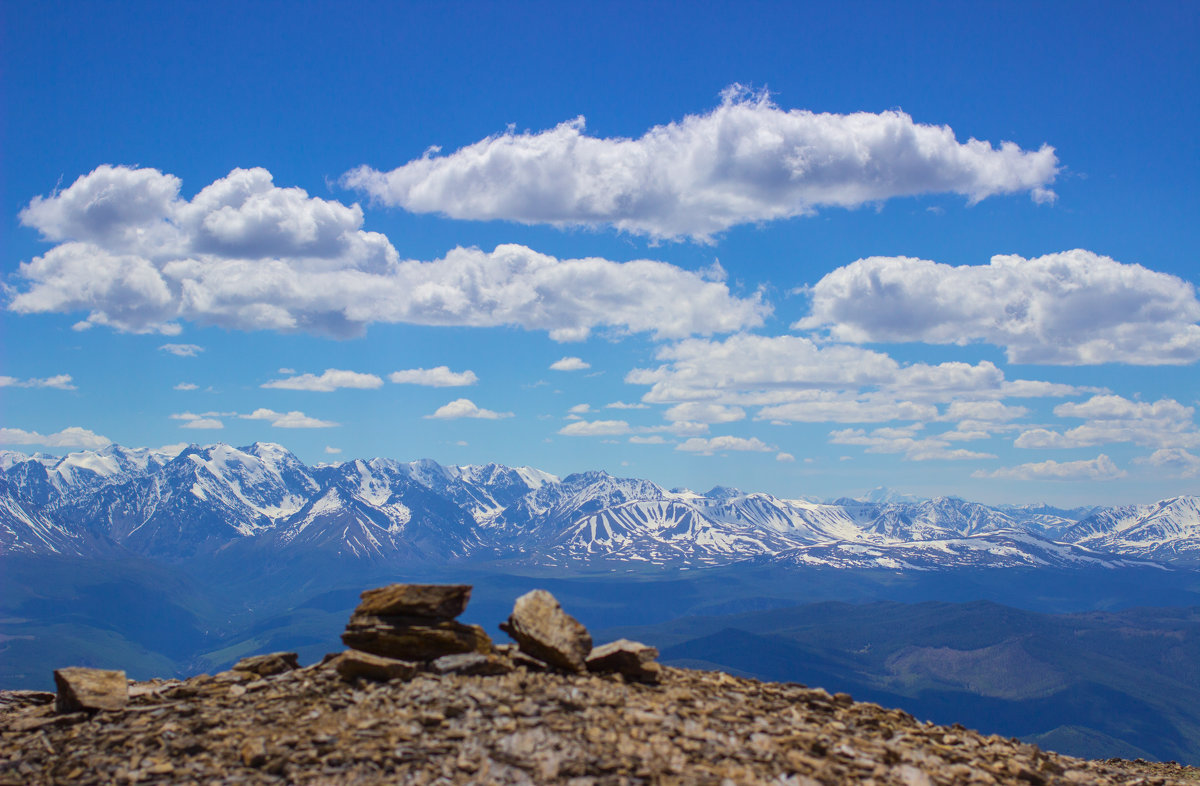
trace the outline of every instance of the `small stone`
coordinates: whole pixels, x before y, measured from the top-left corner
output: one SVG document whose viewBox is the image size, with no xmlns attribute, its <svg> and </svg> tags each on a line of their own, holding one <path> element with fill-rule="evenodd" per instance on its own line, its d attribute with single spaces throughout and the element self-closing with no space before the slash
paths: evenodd
<svg viewBox="0 0 1200 786">
<path fill-rule="evenodd" d="M 299 668 L 298 655 L 294 652 L 277 652 L 247 657 L 240 660 L 233 666 L 233 670 L 253 673 L 262 676 L 268 676 L 286 672 Z"/>
<path fill-rule="evenodd" d="M 330 662 L 329 666 L 335 669 L 342 678 L 349 681 L 360 677 L 375 681 L 389 681 L 393 679 L 409 680 L 417 673 L 417 665 L 410 662 L 357 651 L 351 650 L 342 653 Z"/>
<path fill-rule="evenodd" d="M 464 611 L 470 597 L 472 586 L 468 585 L 394 584 L 365 591 L 360 596 L 362 601 L 353 614 L 369 616 L 411 616 L 445 620 L 454 619 Z"/>
<path fill-rule="evenodd" d="M 562 610 L 561 606 L 550 592 L 538 589 L 527 593 L 516 600 L 512 614 L 500 628 L 514 639 L 523 652 L 558 668 L 579 673 L 586 671 L 586 658 L 592 648 L 591 636 L 583 625 Z"/>
<path fill-rule="evenodd" d="M 430 670 L 439 674 L 456 674 L 472 676 L 492 676 L 510 673 L 514 668 L 511 662 L 504 658 L 493 655 L 479 653 L 463 653 L 439 657 L 430 663 Z"/>
<path fill-rule="evenodd" d="M 342 637 L 343 642 L 352 649 L 392 658 L 406 660 L 429 661 L 444 655 L 471 652 L 489 653 L 492 648 L 490 637 L 478 625 L 465 625 L 452 620 L 437 621 L 418 617 L 375 617 L 355 614 L 351 618 Z"/>
<path fill-rule="evenodd" d="M 620 639 L 593 649 L 586 659 L 587 670 L 596 673 L 619 673 L 636 681 L 651 683 L 658 682 L 662 669 L 654 660 L 659 654 L 656 648 L 637 642 L 626 639 Z"/>
<path fill-rule="evenodd" d="M 242 763 L 249 767 L 260 767 L 267 762 L 267 753 L 264 739 L 260 737 L 253 737 L 245 741 L 242 746 L 240 752 Z"/>
<path fill-rule="evenodd" d="M 119 710 L 125 707 L 128 701 L 128 684 L 125 671 L 106 670 L 81 667 L 69 667 L 53 671 L 57 689 L 56 711 L 61 714 L 66 714 L 80 711 Z"/>
</svg>

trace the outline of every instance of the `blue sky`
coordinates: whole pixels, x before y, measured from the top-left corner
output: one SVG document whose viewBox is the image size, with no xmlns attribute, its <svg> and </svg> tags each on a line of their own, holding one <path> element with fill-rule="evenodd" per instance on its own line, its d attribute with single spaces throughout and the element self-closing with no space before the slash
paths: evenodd
<svg viewBox="0 0 1200 786">
<path fill-rule="evenodd" d="M 1120 503 L 1200 492 L 1200 429 L 1196 421 L 1200 307 L 1196 293 L 1200 9 L 1193 3 L 706 4 L 605 2 L 591 5 L 462 3 L 7 3 L 2 6 L 3 346 L 0 355 L 0 448 L 60 453 L 100 445 L 279 441 L 310 462 L 374 456 L 530 465 L 561 474 L 593 468 L 703 490 L 717 483 L 790 496 L 836 497 L 879 486 L 995 502 Z"/>
</svg>

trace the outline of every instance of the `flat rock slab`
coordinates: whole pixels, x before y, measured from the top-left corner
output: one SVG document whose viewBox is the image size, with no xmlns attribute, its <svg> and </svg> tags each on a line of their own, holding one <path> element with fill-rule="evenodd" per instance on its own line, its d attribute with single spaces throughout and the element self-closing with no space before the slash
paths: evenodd
<svg viewBox="0 0 1200 786">
<path fill-rule="evenodd" d="M 361 602 L 355 611 L 355 615 L 378 616 L 411 616 L 447 620 L 457 618 L 465 609 L 470 597 L 472 585 L 391 584 L 387 586 L 364 591 L 361 595 Z"/>
<path fill-rule="evenodd" d="M 232 670 L 252 673 L 261 676 L 270 676 L 299 668 L 298 655 L 294 652 L 277 652 L 243 658 L 234 665 Z"/>
<path fill-rule="evenodd" d="M 658 650 L 654 647 L 626 639 L 620 639 L 593 649 L 586 659 L 587 670 L 596 673 L 619 673 L 635 681 L 650 683 L 658 683 L 661 673 L 661 666 L 654 661 L 658 656 Z"/>
<path fill-rule="evenodd" d="M 342 635 L 343 642 L 352 649 L 402 660 L 427 661 L 446 655 L 473 652 L 486 654 L 492 651 L 491 639 L 482 628 L 476 625 L 465 625 L 452 620 L 435 620 L 417 617 L 379 617 L 354 614 Z"/>
<path fill-rule="evenodd" d="M 375 655 L 368 653 L 351 650 L 339 654 L 326 665 L 332 668 L 345 680 L 352 680 L 360 677 L 375 681 L 389 681 L 394 679 L 409 680 L 417 673 L 418 667 L 416 663 Z"/>
<path fill-rule="evenodd" d="M 79 667 L 69 667 L 53 671 L 57 689 L 56 711 L 61 714 L 83 711 L 118 710 L 125 708 L 129 698 L 127 677 L 124 671 L 107 670 Z"/>
<path fill-rule="evenodd" d="M 516 599 L 512 613 L 506 623 L 501 623 L 500 628 L 516 641 L 521 651 L 548 664 L 564 670 L 581 673 L 586 671 L 586 658 L 592 649 L 592 639 L 586 628 L 574 618 L 564 612 L 552 594 L 544 590 L 534 590 Z"/>
<path fill-rule="evenodd" d="M 430 670 L 438 674 L 455 674 L 467 676 L 492 676 L 506 674 L 514 670 L 514 664 L 506 658 L 491 654 L 471 653 L 464 653 L 455 655 L 446 655 L 432 661 L 429 666 Z"/>
</svg>

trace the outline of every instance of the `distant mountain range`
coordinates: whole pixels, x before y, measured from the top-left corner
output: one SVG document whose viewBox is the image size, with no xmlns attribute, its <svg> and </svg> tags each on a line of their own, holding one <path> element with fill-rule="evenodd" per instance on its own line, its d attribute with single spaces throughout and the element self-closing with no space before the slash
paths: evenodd
<svg viewBox="0 0 1200 786">
<path fill-rule="evenodd" d="M 116 446 L 59 457 L 0 451 L 0 554 L 57 555 L 78 557 L 131 555 L 171 563 L 207 556 L 216 559 L 313 557 L 396 565 L 504 562 L 519 565 L 562 567 L 614 564 L 695 567 L 748 563 L 922 571 L 970 567 L 1118 567 L 1140 563 L 1189 568 L 1200 565 L 1200 497 L 1183 496 L 1145 505 L 1064 510 L 1040 506 L 989 506 L 948 497 L 920 500 L 875 490 L 865 499 L 821 502 L 718 487 L 706 493 L 665 489 L 648 481 L 587 472 L 561 478 L 539 470 L 498 465 L 444 466 L 428 460 L 405 462 L 382 458 L 308 466 L 279 444 L 257 443 L 240 449 L 223 444 L 187 447 L 176 453 Z"/>
</svg>

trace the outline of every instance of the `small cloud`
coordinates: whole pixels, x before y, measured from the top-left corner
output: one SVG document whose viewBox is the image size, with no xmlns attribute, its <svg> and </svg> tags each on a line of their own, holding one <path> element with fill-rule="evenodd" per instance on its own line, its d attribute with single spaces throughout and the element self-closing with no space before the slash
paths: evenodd
<svg viewBox="0 0 1200 786">
<path fill-rule="evenodd" d="M 403 384 L 413 384 L 431 387 L 450 387 L 475 385 L 479 380 L 474 371 L 453 372 L 445 365 L 429 369 L 422 368 L 402 370 L 391 373 L 388 378 L 392 383 Z"/>
<path fill-rule="evenodd" d="M 457 446 L 461 447 L 465 447 L 470 446 L 468 442 L 464 440 L 458 440 L 453 443 Z"/>
<path fill-rule="evenodd" d="M 182 357 L 194 357 L 205 350 L 203 347 L 193 344 L 181 344 L 170 343 L 159 346 L 159 350 Z"/>
<path fill-rule="evenodd" d="M 198 418 L 193 420 L 190 420 L 181 425 L 181 428 L 192 429 L 223 429 L 224 425 L 222 421 L 211 418 Z"/>
<path fill-rule="evenodd" d="M 1183 449 L 1173 448 L 1160 448 L 1149 456 L 1135 458 L 1134 463 L 1141 465 L 1146 465 L 1163 468 L 1174 473 L 1171 477 L 1182 478 L 1188 478 L 1200 475 L 1200 458 Z"/>
<path fill-rule="evenodd" d="M 583 403 L 572 406 L 568 411 L 571 414 L 576 415 L 580 415 L 588 413 L 592 410 L 588 403 Z"/>
<path fill-rule="evenodd" d="M 271 381 L 261 385 L 262 388 L 297 390 L 316 392 L 332 392 L 340 388 L 365 389 L 374 389 L 383 386 L 383 379 L 373 374 L 335 369 L 327 369 L 319 376 L 309 373 Z"/>
<path fill-rule="evenodd" d="M 88 449 L 97 449 L 109 445 L 112 441 L 87 429 L 72 426 L 53 434 L 44 435 L 34 431 L 28 431 L 17 428 L 0 428 L 0 444 L 39 445 L 50 447 L 82 447 Z"/>
<path fill-rule="evenodd" d="M 628 441 L 632 444 L 655 445 L 665 444 L 666 440 L 662 437 L 658 435 L 653 435 L 651 436 L 631 436 Z"/>
<path fill-rule="evenodd" d="M 779 452 L 775 458 L 777 462 L 795 462 L 796 458 L 792 454 L 785 452 Z"/>
<path fill-rule="evenodd" d="M 283 413 L 264 408 L 260 408 L 249 414 L 238 415 L 241 419 L 260 420 L 269 421 L 272 427 L 283 428 L 326 428 L 340 426 L 337 422 L 325 421 L 310 417 L 299 411 L 294 411 Z"/>
<path fill-rule="evenodd" d="M 293 375 L 297 373 L 295 369 L 284 367 L 278 369 L 277 373 L 284 375 Z"/>
<path fill-rule="evenodd" d="M 341 448 L 329 446 L 324 447 L 324 454 L 335 455 L 343 453 Z M 282 371 L 279 373 L 288 373 Z"/>
<path fill-rule="evenodd" d="M 198 389 L 198 387 L 196 384 L 188 382 L 181 382 L 174 386 L 173 390 L 184 391 L 190 391 Z"/>
<path fill-rule="evenodd" d="M 0 376 L 0 387 L 41 388 L 51 388 L 63 390 L 77 390 L 76 386 L 72 382 L 71 375 L 62 374 L 46 378 L 30 378 L 24 380 L 9 376 Z"/>
<path fill-rule="evenodd" d="M 647 409 L 648 405 L 641 403 L 628 403 L 621 401 L 617 401 L 605 405 L 605 408 L 623 410 L 630 410 Z"/>
<path fill-rule="evenodd" d="M 631 429 L 627 421 L 617 420 L 602 420 L 600 421 L 581 421 L 572 423 L 559 430 L 559 434 L 567 436 L 614 436 L 628 434 Z"/>
<path fill-rule="evenodd" d="M 498 412 L 478 407 L 474 402 L 465 398 L 459 398 L 439 408 L 433 414 L 424 416 L 427 419 L 454 419 L 467 418 L 492 420 L 513 417 L 513 412 Z"/>
<path fill-rule="evenodd" d="M 590 364 L 577 357 L 568 356 L 552 363 L 549 368 L 552 370 L 563 371 L 576 371 L 585 370 L 591 367 Z"/>
<path fill-rule="evenodd" d="M 711 455 L 719 451 L 735 451 L 768 452 L 776 449 L 756 438 L 744 438 L 725 435 L 707 439 L 694 437 L 677 446 L 676 450 L 681 451 L 698 453 L 704 455 Z"/>
<path fill-rule="evenodd" d="M 1106 454 L 1100 454 L 1096 459 L 1065 462 L 1047 461 L 997 469 L 991 472 L 977 471 L 972 474 L 973 477 L 1019 480 L 1055 480 L 1059 481 L 1090 480 L 1094 481 L 1109 480 L 1125 477 L 1127 473 L 1119 468 Z"/>
</svg>

